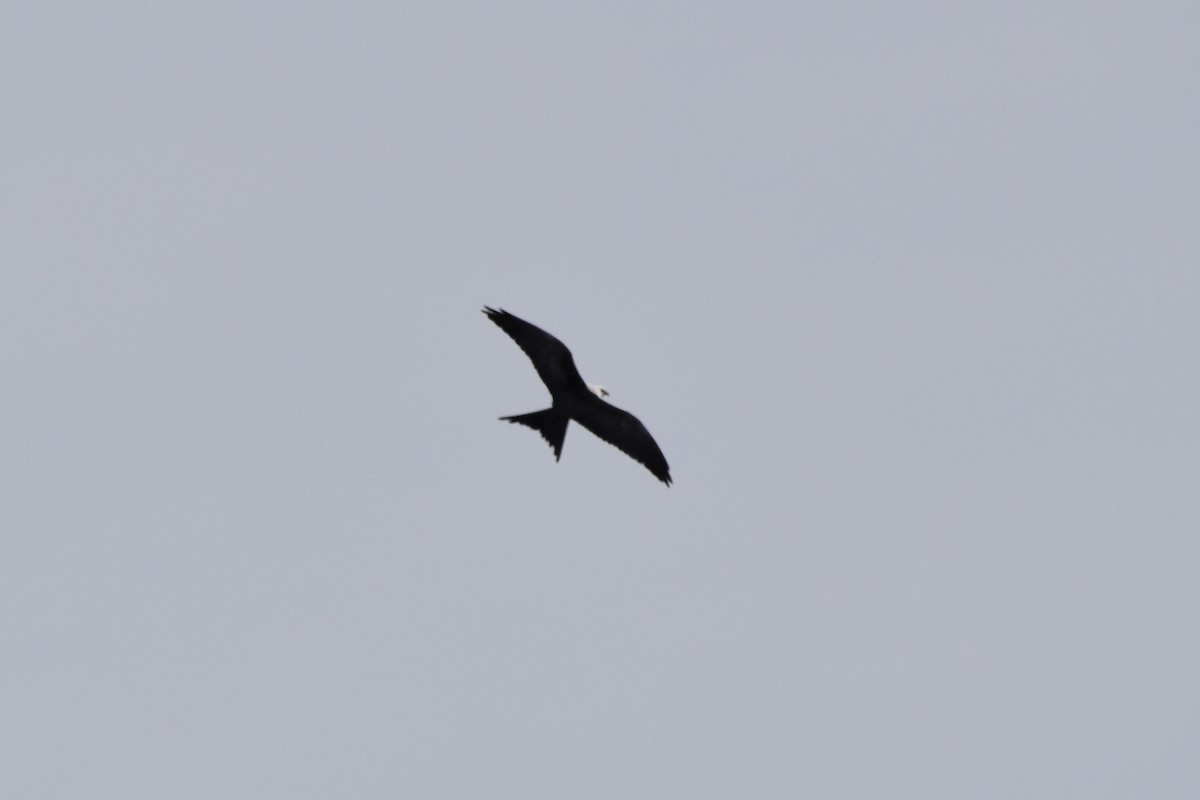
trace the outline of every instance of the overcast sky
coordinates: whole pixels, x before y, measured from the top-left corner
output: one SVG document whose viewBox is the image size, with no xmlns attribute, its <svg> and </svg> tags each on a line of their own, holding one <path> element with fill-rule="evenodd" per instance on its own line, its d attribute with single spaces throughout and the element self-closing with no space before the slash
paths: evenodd
<svg viewBox="0 0 1200 800">
<path fill-rule="evenodd" d="M 490 2 L 11 2 L 0 16 L 0 796 L 15 798 L 640 798 L 1190 799 L 1200 796 L 1200 12 L 1194 2 L 616 3 Z M 673 487 L 575 425 L 558 464 L 537 434 L 496 418 L 546 407 L 549 398 L 527 358 L 478 309 L 501 306 L 562 338 L 582 372 L 649 427 L 671 463 Z"/>
</svg>

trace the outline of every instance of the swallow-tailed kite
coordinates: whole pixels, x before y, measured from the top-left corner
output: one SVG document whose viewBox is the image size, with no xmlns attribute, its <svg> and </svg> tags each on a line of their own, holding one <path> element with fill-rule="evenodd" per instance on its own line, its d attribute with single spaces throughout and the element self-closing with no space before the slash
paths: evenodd
<svg viewBox="0 0 1200 800">
<path fill-rule="evenodd" d="M 539 432 L 554 450 L 556 460 L 560 458 L 568 422 L 574 420 L 600 438 L 616 447 L 642 464 L 656 477 L 669 486 L 671 482 L 668 463 L 646 427 L 633 415 L 600 399 L 608 393 L 601 387 L 585 383 L 578 372 L 569 349 L 558 339 L 539 328 L 507 312 L 484 306 L 483 312 L 518 344 L 530 359 L 552 396 L 552 407 L 540 411 L 499 418 L 527 426 Z"/>
</svg>

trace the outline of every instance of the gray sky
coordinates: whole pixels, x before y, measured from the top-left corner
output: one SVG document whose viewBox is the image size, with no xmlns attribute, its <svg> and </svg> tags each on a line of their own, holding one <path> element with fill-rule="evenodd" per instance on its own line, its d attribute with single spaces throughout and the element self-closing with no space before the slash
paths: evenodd
<svg viewBox="0 0 1200 800">
<path fill-rule="evenodd" d="M 318 3 L 9 3 L 0 24 L 0 214 L 0 527 L 0 796 L 54 798 L 1156 798 L 1200 797 L 1200 321 L 1200 9 L 1184 3 Z M 583 372 L 646 423 L 672 463 L 672 489 L 611 447 L 572 426 L 560 464 L 536 435 L 495 418 L 545 407 L 548 397 L 527 359 L 478 309 L 502 306 L 564 339 Z"/>
</svg>

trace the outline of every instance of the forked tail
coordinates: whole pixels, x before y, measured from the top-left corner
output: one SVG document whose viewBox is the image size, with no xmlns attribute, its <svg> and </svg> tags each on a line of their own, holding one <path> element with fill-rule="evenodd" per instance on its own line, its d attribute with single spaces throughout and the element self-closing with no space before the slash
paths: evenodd
<svg viewBox="0 0 1200 800">
<path fill-rule="evenodd" d="M 568 422 L 569 416 L 552 408 L 520 415 L 501 417 L 500 419 L 524 425 L 537 431 L 551 445 L 557 461 L 560 458 Z"/>
</svg>

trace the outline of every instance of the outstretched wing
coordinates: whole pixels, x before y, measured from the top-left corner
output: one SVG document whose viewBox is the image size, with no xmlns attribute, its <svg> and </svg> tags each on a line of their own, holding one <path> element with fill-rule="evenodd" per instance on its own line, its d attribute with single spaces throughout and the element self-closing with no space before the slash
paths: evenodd
<svg viewBox="0 0 1200 800">
<path fill-rule="evenodd" d="M 616 447 L 643 465 L 660 480 L 669 486 L 672 482 L 667 461 L 657 444 L 647 429 L 635 416 L 600 399 L 594 395 L 590 395 L 572 407 L 572 416 L 577 422 L 600 438 Z"/>
<path fill-rule="evenodd" d="M 558 339 L 541 329 L 503 310 L 498 310 L 485 306 L 483 312 L 518 344 L 530 359 L 540 377 L 552 394 L 557 397 L 566 392 L 586 391 L 586 387 L 575 365 L 569 349 Z"/>
</svg>

